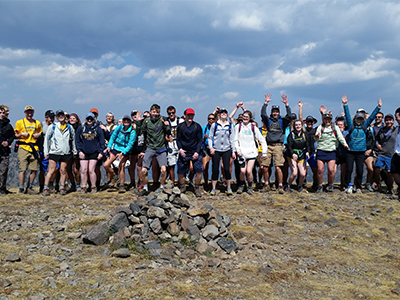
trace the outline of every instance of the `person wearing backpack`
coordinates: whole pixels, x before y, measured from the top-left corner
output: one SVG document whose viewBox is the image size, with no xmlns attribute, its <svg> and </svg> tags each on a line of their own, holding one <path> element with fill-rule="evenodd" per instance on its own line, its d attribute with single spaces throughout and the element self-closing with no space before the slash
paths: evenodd
<svg viewBox="0 0 400 300">
<path fill-rule="evenodd" d="M 266 165 L 268 165 L 267 169 L 268 175 L 270 172 L 270 167 L 272 158 L 276 169 L 276 180 L 278 183 L 278 189 L 280 194 L 284 194 L 283 183 L 283 176 L 282 169 L 285 161 L 283 153 L 284 147 L 283 148 L 285 128 L 290 125 L 291 118 L 291 109 L 288 102 L 287 96 L 284 93 L 282 96 L 282 101 L 285 105 L 286 109 L 286 115 L 283 119 L 280 115 L 280 109 L 278 105 L 272 105 L 271 112 L 270 116 L 268 117 L 266 112 L 268 103 L 272 101 L 271 94 L 265 94 L 265 101 L 262 107 L 261 112 L 261 116 L 263 123 L 267 126 L 268 132 L 266 138 L 266 142 L 268 146 L 267 157 Z M 266 184 L 267 190 L 269 190 L 269 185 L 267 181 Z M 266 177 L 269 178 L 269 175 Z"/>
<path fill-rule="evenodd" d="M 5 112 L 7 108 L 5 105 L 0 105 L 0 196 L 3 196 L 12 193 L 6 189 L 7 178 L 9 167 L 9 158 L 11 151 L 10 147 L 14 139 L 15 135 L 14 130 L 11 124 L 9 119 L 7 117 Z"/>
<path fill-rule="evenodd" d="M 88 180 L 88 173 L 92 188 L 91 191 L 93 193 L 97 192 L 96 183 L 97 176 L 95 171 L 98 160 L 103 159 L 103 152 L 105 145 L 104 132 L 94 121 L 96 116 L 90 112 L 86 116 L 86 121 L 78 127 L 75 138 L 76 146 L 80 160 L 81 182 L 81 193 L 86 193 L 86 191 Z"/>
<path fill-rule="evenodd" d="M 398 187 L 400 186 L 400 107 L 396 109 L 395 114 L 395 118 L 397 122 L 398 126 L 397 126 L 395 142 L 394 153 L 391 160 L 391 174 Z M 400 196 L 399 187 L 398 190 L 398 200 L 400 200 Z"/>
<path fill-rule="evenodd" d="M 303 128 L 303 124 L 302 120 L 298 119 L 294 121 L 294 128 L 289 135 L 287 139 L 287 157 L 288 157 L 291 174 L 288 180 L 288 186 L 290 190 L 292 188 L 292 184 L 298 173 L 299 175 L 298 192 L 304 192 L 303 188 L 303 184 L 305 179 L 306 173 L 306 159 L 308 159 L 310 155 L 309 155 L 313 146 L 313 141 L 310 137 L 310 135 L 306 135 Z"/>
<path fill-rule="evenodd" d="M 322 117 L 323 121 L 317 128 L 315 132 L 315 139 L 317 142 L 317 151 L 316 155 L 318 171 L 318 187 L 316 191 L 318 193 L 323 193 L 323 175 L 324 171 L 325 163 L 327 164 L 328 174 L 328 181 L 327 192 L 333 192 L 334 190 L 333 184 L 335 178 L 336 156 L 336 151 L 339 141 L 346 149 L 350 149 L 349 148 L 345 139 L 337 125 L 333 125 L 332 120 L 332 114 L 328 112 L 329 113 L 323 113 Z"/>
<path fill-rule="evenodd" d="M 195 111 L 191 108 L 189 108 L 184 111 L 186 121 L 178 125 L 176 142 L 179 149 L 179 156 L 177 166 L 178 179 L 181 192 L 183 194 L 186 190 L 185 179 L 190 167 L 190 163 L 192 163 L 195 176 L 195 193 L 196 197 L 201 197 L 202 193 L 200 189 L 200 185 L 203 171 L 203 166 L 201 150 L 203 139 L 202 128 L 200 124 L 194 121 Z"/>
<path fill-rule="evenodd" d="M 237 159 L 239 160 L 240 172 L 240 177 L 238 180 L 238 185 L 237 194 L 242 194 L 246 187 L 245 184 L 246 174 L 248 184 L 247 189 L 247 193 L 251 195 L 253 192 L 252 182 L 253 184 L 253 173 L 252 173 L 255 162 L 258 155 L 258 143 L 261 143 L 262 147 L 262 156 L 264 160 L 267 158 L 267 143 L 258 129 L 252 120 L 252 113 L 248 110 L 243 113 L 243 121 L 236 126 L 235 127 L 235 147 L 237 154 Z"/>
<path fill-rule="evenodd" d="M 219 170 L 221 163 L 221 157 L 223 162 L 224 177 L 226 181 L 227 187 L 226 195 L 231 196 L 232 194 L 231 183 L 230 160 L 236 158 L 235 151 L 235 135 L 232 124 L 228 121 L 228 112 L 226 108 L 221 108 L 220 113 L 220 119 L 211 125 L 208 137 L 208 144 L 210 148 L 210 152 L 212 159 L 212 189 L 210 195 L 213 196 L 216 194 L 216 187 L 219 176 Z"/>
<path fill-rule="evenodd" d="M 347 136 L 348 146 L 349 144 L 349 150 L 346 157 L 346 174 L 345 183 L 348 187 L 351 180 L 354 164 L 355 162 L 357 177 L 355 183 L 356 193 L 361 193 L 362 186 L 363 168 L 365 157 L 365 153 L 367 149 L 367 131 L 369 126 L 370 126 L 376 115 L 380 110 L 382 105 L 382 101 L 380 97 L 377 106 L 369 117 L 366 120 L 363 112 L 357 113 L 352 121 L 348 105 L 349 100 L 345 94 L 341 97 L 344 109 L 346 122 L 349 128 Z"/>
<path fill-rule="evenodd" d="M 55 171 L 56 171 L 57 163 L 59 163 L 60 179 L 60 195 L 66 195 L 65 184 L 67 171 L 66 170 L 68 161 L 72 159 L 72 153 L 77 154 L 75 143 L 75 132 L 71 125 L 66 122 L 65 114 L 63 110 L 58 110 L 55 115 L 59 123 L 54 123 L 48 127 L 44 140 L 43 151 L 44 157 L 49 159 L 48 171 L 46 175 L 43 191 L 43 196 L 49 196 L 50 194 L 49 183 Z"/>
</svg>

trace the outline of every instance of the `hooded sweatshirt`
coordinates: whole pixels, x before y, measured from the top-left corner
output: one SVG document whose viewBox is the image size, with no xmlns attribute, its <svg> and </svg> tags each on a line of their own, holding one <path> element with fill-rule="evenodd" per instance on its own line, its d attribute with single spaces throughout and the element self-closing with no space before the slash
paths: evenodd
<svg viewBox="0 0 400 300">
<path fill-rule="evenodd" d="M 67 155 L 71 154 L 71 150 L 76 156 L 77 152 L 75 142 L 75 132 L 73 128 L 70 124 L 64 124 L 66 125 L 62 131 L 61 127 L 61 123 L 54 123 L 48 127 L 44 140 L 43 150 L 44 156 L 48 156 L 49 154 L 62 155 Z"/>
<path fill-rule="evenodd" d="M 273 119 L 272 114 L 268 117 L 266 112 L 268 104 L 264 104 L 262 107 L 261 112 L 261 116 L 263 123 L 267 126 L 268 130 L 267 136 L 266 139 L 267 144 L 274 143 L 282 143 L 284 142 L 285 132 L 285 128 L 290 124 L 291 118 L 291 110 L 290 106 L 286 106 L 286 115 L 283 119 L 279 114 L 278 118 L 274 118 Z M 280 119 L 282 120 L 283 128 L 281 126 L 279 122 L 279 118 Z"/>
<path fill-rule="evenodd" d="M 10 147 L 15 137 L 15 134 L 12 125 L 10 124 L 10 120 L 7 118 L 5 118 L 1 120 L 0 121 L 0 156 L 9 156 L 10 152 L 11 152 Z M 7 141 L 9 146 L 5 147 L 1 145 L 2 141 Z"/>
<path fill-rule="evenodd" d="M 145 138 L 145 144 L 146 148 L 155 150 L 159 150 L 166 149 L 166 143 L 165 136 L 170 134 L 170 126 L 166 126 L 162 121 L 160 115 L 156 118 L 147 118 L 142 121 L 136 121 L 137 131 L 137 135 L 144 134 Z"/>
<path fill-rule="evenodd" d="M 105 144 L 104 133 L 102 129 L 95 124 L 91 128 L 85 123 L 78 127 L 75 138 L 76 146 L 78 153 L 82 152 L 86 154 L 91 154 L 97 152 L 102 153 L 105 148 Z"/>
</svg>

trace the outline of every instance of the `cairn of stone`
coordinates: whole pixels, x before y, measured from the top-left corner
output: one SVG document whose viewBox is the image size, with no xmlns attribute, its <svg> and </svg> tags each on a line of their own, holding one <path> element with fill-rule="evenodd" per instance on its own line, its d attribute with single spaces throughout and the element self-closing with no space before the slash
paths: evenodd
<svg viewBox="0 0 400 300">
<path fill-rule="evenodd" d="M 232 226 L 230 217 L 220 214 L 209 204 L 194 206 L 189 202 L 189 197 L 185 194 L 181 194 L 179 188 L 175 187 L 173 189 L 165 188 L 153 194 L 149 195 L 143 200 L 136 200 L 127 207 L 121 207 L 114 209 L 112 219 L 100 225 L 89 228 L 83 239 L 84 244 L 103 245 L 108 241 L 115 246 L 123 246 L 129 239 L 139 245 L 139 249 L 148 249 L 150 254 L 156 257 L 162 255 L 162 249 L 160 241 L 170 241 L 175 248 L 182 250 L 182 240 L 187 241 L 201 254 L 211 253 L 220 249 L 230 253 L 238 249 L 228 229 Z"/>
</svg>

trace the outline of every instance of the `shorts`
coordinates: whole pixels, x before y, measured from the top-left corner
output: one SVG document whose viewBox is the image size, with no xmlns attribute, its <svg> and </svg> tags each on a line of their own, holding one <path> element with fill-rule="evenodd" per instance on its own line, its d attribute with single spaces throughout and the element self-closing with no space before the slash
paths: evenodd
<svg viewBox="0 0 400 300">
<path fill-rule="evenodd" d="M 117 156 L 120 152 L 121 154 L 121 152 L 114 149 L 111 149 L 110 152 L 112 155 Z"/>
<path fill-rule="evenodd" d="M 138 155 L 143 152 L 145 151 L 143 150 L 145 150 L 143 146 L 135 146 L 130 150 L 132 151 L 130 151 L 132 155 Z"/>
<path fill-rule="evenodd" d="M 341 165 L 346 164 L 346 158 L 344 157 L 337 157 L 336 160 L 336 165 Z"/>
<path fill-rule="evenodd" d="M 311 168 L 314 169 L 312 168 L 317 168 L 316 154 L 315 153 L 311 155 L 307 161 L 306 159 L 306 161 Z"/>
<path fill-rule="evenodd" d="M 202 157 L 203 156 L 199 155 L 197 160 L 192 160 L 192 157 L 187 157 L 183 158 L 182 156 L 179 156 L 177 163 L 177 173 L 180 174 L 187 174 L 189 171 L 190 166 L 190 162 L 191 160 L 193 164 L 193 169 L 195 173 L 201 173 L 203 172 L 203 168 Z"/>
<path fill-rule="evenodd" d="M 48 171 L 49 159 L 42 158 L 40 161 L 40 171 L 45 172 L 47 172 Z"/>
<path fill-rule="evenodd" d="M 306 160 L 307 159 L 303 158 L 299 160 L 297 160 L 297 164 L 302 164 L 306 162 Z M 288 156 L 287 160 L 288 158 L 288 162 L 294 161 L 293 160 L 293 158 L 289 158 Z"/>
<path fill-rule="evenodd" d="M 336 162 L 336 151 L 329 151 L 317 150 L 317 155 L 316 153 L 317 160 L 327 161 L 331 160 L 335 160 Z"/>
<path fill-rule="evenodd" d="M 172 151 L 173 152 L 168 152 L 167 156 L 167 160 L 168 166 L 175 166 L 177 163 L 178 158 L 179 154 L 179 151 L 177 150 L 171 149 L 168 151 Z"/>
<path fill-rule="evenodd" d="M 85 154 L 85 158 L 80 160 L 97 160 L 99 152 L 95 151 L 97 152 L 91 153 L 83 153 Z"/>
<path fill-rule="evenodd" d="M 206 149 L 202 148 L 201 151 L 201 155 L 204 157 L 211 157 L 211 154 L 209 149 L 208 148 Z"/>
<path fill-rule="evenodd" d="M 166 151 L 159 153 L 155 150 L 153 149 L 146 149 L 143 160 L 143 167 L 147 169 L 150 169 L 152 165 L 153 156 L 154 158 L 155 156 L 160 167 L 165 166 L 166 168 L 167 164 L 167 151 Z"/>
<path fill-rule="evenodd" d="M 268 167 L 269 165 L 267 163 L 267 159 L 263 159 L 262 154 L 262 152 L 259 152 L 257 157 L 257 161 L 258 165 L 264 167 Z"/>
<path fill-rule="evenodd" d="M 32 171 L 37 171 L 39 167 L 39 159 L 34 157 L 34 156 L 32 152 L 27 151 L 20 147 L 18 151 L 18 156 L 19 170 L 22 171 L 26 171 L 28 168 Z"/>
<path fill-rule="evenodd" d="M 391 166 L 390 171 L 391 169 L 391 174 L 400 174 L 400 157 L 399 155 L 395 153 L 392 158 L 391 161 Z"/>
<path fill-rule="evenodd" d="M 391 162 L 392 158 L 391 157 L 387 157 L 378 155 L 378 157 L 375 164 L 375 168 L 384 169 L 388 171 L 389 173 L 391 170 Z"/>
<path fill-rule="evenodd" d="M 49 160 L 51 160 L 57 162 L 66 162 L 72 159 L 72 155 L 71 154 L 63 155 L 49 154 Z"/>
<path fill-rule="evenodd" d="M 265 163 L 268 167 L 271 163 L 272 158 L 273 159 L 275 167 L 281 167 L 284 165 L 285 161 L 285 159 L 283 153 L 283 148 L 281 145 L 271 146 L 273 145 L 268 145 L 267 158 L 265 161 Z"/>
</svg>

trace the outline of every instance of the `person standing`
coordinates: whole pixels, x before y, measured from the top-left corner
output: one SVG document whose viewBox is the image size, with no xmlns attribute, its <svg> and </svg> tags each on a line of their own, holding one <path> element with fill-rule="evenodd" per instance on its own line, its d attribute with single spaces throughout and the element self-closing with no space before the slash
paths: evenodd
<svg viewBox="0 0 400 300">
<path fill-rule="evenodd" d="M 11 126 L 10 121 L 6 116 L 5 110 L 6 110 L 5 106 L 1 105 L 0 108 L 0 197 L 10 193 L 6 188 L 7 178 L 9 166 L 10 147 L 13 141 L 15 136 L 13 127 Z"/>
<path fill-rule="evenodd" d="M 54 123 L 55 115 L 54 111 L 52 110 L 47 110 L 45 113 L 45 119 L 42 123 L 42 128 L 43 132 L 42 136 L 38 139 L 38 144 L 40 151 L 39 180 L 39 193 L 43 192 L 45 180 L 45 175 L 48 170 L 49 160 L 44 157 L 43 151 L 44 137 L 47 131 L 48 127 L 52 125 Z M 51 181 L 53 181 L 55 177 L 55 173 L 52 178 Z"/>
<path fill-rule="evenodd" d="M 15 125 L 15 136 L 18 140 L 18 151 L 19 173 L 19 193 L 38 194 L 33 189 L 32 185 L 37 173 L 39 162 L 39 149 L 37 142 L 42 134 L 42 127 L 40 122 L 33 119 L 34 108 L 29 105 L 24 108 L 25 118 L 17 121 Z M 27 186 L 24 191 L 25 174 L 29 166 L 30 173 Z"/>
<path fill-rule="evenodd" d="M 400 186 L 400 107 L 396 109 L 395 113 L 395 117 L 398 124 L 396 131 L 396 138 L 395 143 L 394 154 L 391 161 L 391 174 L 398 187 Z M 398 190 L 398 198 L 400 201 L 400 193 Z"/>
<path fill-rule="evenodd" d="M 72 152 L 75 156 L 77 152 L 75 145 L 75 132 L 71 125 L 66 122 L 65 114 L 63 110 L 58 110 L 55 115 L 59 123 L 54 123 L 48 127 L 44 140 L 44 144 L 43 148 L 44 152 L 44 157 L 49 160 L 49 166 L 45 181 L 43 192 L 44 197 L 50 195 L 49 183 L 57 167 L 57 163 L 59 163 L 60 171 L 60 195 L 66 195 L 65 184 L 67 172 L 67 164 L 72 158 Z"/>
<path fill-rule="evenodd" d="M 202 176 L 203 168 L 201 149 L 203 138 L 201 125 L 194 121 L 195 111 L 191 108 L 185 109 L 185 121 L 178 126 L 177 131 L 177 137 L 176 141 L 179 149 L 179 156 L 177 164 L 178 177 L 180 189 L 183 194 L 186 191 L 185 178 L 190 166 L 190 162 L 192 162 L 195 175 L 195 193 L 196 197 L 201 197 L 200 185 Z"/>
</svg>

